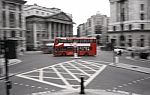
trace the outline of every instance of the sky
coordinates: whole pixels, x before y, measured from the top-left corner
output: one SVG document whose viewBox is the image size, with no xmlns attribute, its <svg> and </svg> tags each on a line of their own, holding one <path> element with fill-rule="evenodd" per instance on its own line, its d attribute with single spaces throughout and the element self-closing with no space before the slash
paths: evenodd
<svg viewBox="0 0 150 95">
<path fill-rule="evenodd" d="M 61 9 L 63 12 L 67 13 L 72 14 L 73 18 L 73 20 L 76 24 L 74 25 L 75 27 L 78 26 L 78 25 L 86 22 L 88 18 L 89 18 L 93 15 L 94 15 L 98 12 L 103 15 L 111 16 L 110 15 L 110 11 L 109 0 L 24 0 L 28 2 L 25 4 L 32 5 L 35 3 L 40 6 L 46 7 L 49 8 L 53 8 L 53 7 Z"/>
</svg>

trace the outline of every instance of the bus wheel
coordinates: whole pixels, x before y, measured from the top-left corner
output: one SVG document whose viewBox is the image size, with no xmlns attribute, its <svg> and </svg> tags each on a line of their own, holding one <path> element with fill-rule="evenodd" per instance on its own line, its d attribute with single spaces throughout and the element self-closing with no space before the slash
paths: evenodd
<svg viewBox="0 0 150 95">
<path fill-rule="evenodd" d="M 89 56 L 89 54 L 87 53 L 84 54 L 85 56 Z"/>
</svg>

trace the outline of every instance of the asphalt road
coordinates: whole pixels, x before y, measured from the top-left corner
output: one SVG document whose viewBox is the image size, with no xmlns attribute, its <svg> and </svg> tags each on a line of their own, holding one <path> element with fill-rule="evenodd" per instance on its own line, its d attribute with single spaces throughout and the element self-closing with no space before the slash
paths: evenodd
<svg viewBox="0 0 150 95">
<path fill-rule="evenodd" d="M 52 55 L 46 54 L 36 53 L 26 54 L 22 56 L 19 57 L 23 62 L 9 67 L 9 72 L 12 74 L 17 74 L 9 79 L 12 81 L 12 88 L 10 91 L 11 95 L 32 95 L 32 93 L 43 92 L 47 92 L 49 93 L 62 90 L 67 88 L 70 89 L 78 89 L 80 84 L 80 76 L 84 74 L 85 80 L 85 85 L 87 89 L 96 89 L 113 90 L 121 91 L 125 93 L 135 93 L 143 95 L 150 95 L 150 90 L 149 92 L 150 84 L 150 75 L 134 71 L 109 66 L 109 64 L 113 62 L 113 56 L 112 52 L 108 51 L 106 52 L 102 51 L 98 51 L 98 52 L 97 56 L 93 57 L 83 57 L 80 59 L 75 60 L 71 56 L 67 57 L 53 57 Z M 138 65 L 142 66 L 149 67 L 149 61 L 145 61 L 138 59 L 139 60 L 134 60 L 126 59 L 125 56 L 121 56 L 119 61 L 123 63 L 130 64 Z M 5 90 L 4 81 L 0 81 L 0 95 L 6 95 Z"/>
</svg>

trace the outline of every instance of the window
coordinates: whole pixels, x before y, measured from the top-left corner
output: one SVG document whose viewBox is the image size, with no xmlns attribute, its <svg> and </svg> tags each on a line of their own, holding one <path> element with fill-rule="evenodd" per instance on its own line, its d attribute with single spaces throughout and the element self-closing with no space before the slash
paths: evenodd
<svg viewBox="0 0 150 95">
<path fill-rule="evenodd" d="M 140 47 L 144 47 L 144 39 L 140 39 Z"/>
<path fill-rule="evenodd" d="M 27 12 L 28 16 L 30 13 L 31 12 Z"/>
<path fill-rule="evenodd" d="M 38 12 L 40 11 L 36 11 L 36 14 L 40 13 Z"/>
<path fill-rule="evenodd" d="M 142 30 L 144 29 L 144 24 L 140 24 L 141 31 Z"/>
<path fill-rule="evenodd" d="M 21 29 L 22 25 L 22 16 L 20 12 L 19 14 L 19 26 Z"/>
<path fill-rule="evenodd" d="M 15 37 L 16 35 L 16 31 L 11 31 L 11 37 Z"/>
<path fill-rule="evenodd" d="M 133 37 L 131 36 L 133 35 L 128 35 L 129 38 Z"/>
<path fill-rule="evenodd" d="M 122 32 L 124 29 L 124 25 L 122 24 L 120 24 L 121 30 Z"/>
<path fill-rule="evenodd" d="M 6 3 L 4 2 L 2 2 L 2 8 L 5 9 L 6 7 Z"/>
<path fill-rule="evenodd" d="M 129 28 L 129 30 L 132 30 L 132 25 L 130 23 Z"/>
<path fill-rule="evenodd" d="M 20 37 L 23 37 L 23 31 L 20 31 Z"/>
<path fill-rule="evenodd" d="M 141 11 L 145 10 L 144 9 L 144 4 L 140 4 Z"/>
<path fill-rule="evenodd" d="M 141 38 L 144 38 L 144 35 L 140 35 Z"/>
<path fill-rule="evenodd" d="M 4 10 L 2 13 L 2 22 L 3 20 L 2 24 L 3 22 L 3 27 L 6 27 L 6 12 Z"/>
<path fill-rule="evenodd" d="M 22 12 L 22 6 L 20 5 L 18 7 L 20 12 L 21 10 Z"/>
<path fill-rule="evenodd" d="M 128 46 L 131 47 L 132 47 L 132 39 L 128 39 Z"/>
<path fill-rule="evenodd" d="M 144 20 L 144 14 L 142 12 L 140 15 L 140 20 Z"/>
<path fill-rule="evenodd" d="M 113 31 L 116 31 L 116 26 L 113 26 Z"/>
<path fill-rule="evenodd" d="M 42 15 L 44 15 L 44 12 L 42 12 Z"/>
<path fill-rule="evenodd" d="M 121 15 L 120 13 L 121 17 L 121 21 L 125 21 L 125 9 L 123 7 L 121 10 Z"/>
<path fill-rule="evenodd" d="M 16 4 L 12 3 L 9 3 L 9 10 L 16 10 Z"/>
<path fill-rule="evenodd" d="M 10 12 L 9 15 L 9 22 L 10 28 L 15 28 L 16 27 L 16 23 L 15 14 L 14 12 Z"/>
</svg>

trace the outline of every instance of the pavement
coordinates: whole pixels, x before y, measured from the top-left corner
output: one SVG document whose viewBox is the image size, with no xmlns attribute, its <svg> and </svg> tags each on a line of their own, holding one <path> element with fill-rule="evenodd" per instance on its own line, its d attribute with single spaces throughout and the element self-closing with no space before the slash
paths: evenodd
<svg viewBox="0 0 150 95">
<path fill-rule="evenodd" d="M 4 67 L 5 69 L 5 59 L 4 58 L 0 58 L 0 79 L 1 81 L 4 77 L 5 71 Z M 9 59 L 8 62 L 8 66 L 10 66 L 21 63 L 22 61 L 19 59 Z M 9 74 L 9 76 L 14 76 L 10 74 Z"/>
<path fill-rule="evenodd" d="M 45 92 L 32 93 L 34 94 L 31 95 L 141 95 L 139 94 L 132 93 L 121 91 L 110 91 L 95 89 L 85 89 L 85 90 L 84 94 L 80 94 L 80 91 L 78 90 L 69 90 L 65 89 L 67 90 L 62 90 L 57 92 L 53 92 L 53 93 L 49 91 Z"/>
<path fill-rule="evenodd" d="M 9 59 L 8 62 L 9 67 L 11 65 L 13 65 L 23 62 L 19 59 Z M 5 64 L 5 60 L 6 59 L 2 58 L 0 60 L 0 66 Z"/>
</svg>

